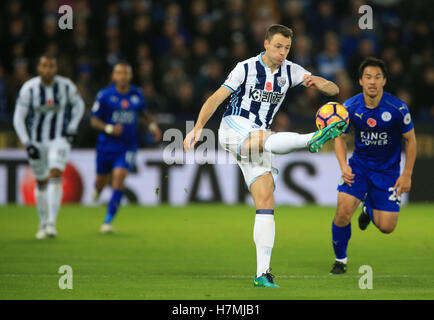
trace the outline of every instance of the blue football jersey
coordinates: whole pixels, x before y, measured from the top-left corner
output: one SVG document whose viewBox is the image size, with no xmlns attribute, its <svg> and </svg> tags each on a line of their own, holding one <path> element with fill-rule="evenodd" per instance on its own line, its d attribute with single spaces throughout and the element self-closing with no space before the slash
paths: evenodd
<svg viewBox="0 0 434 320">
<path fill-rule="evenodd" d="M 384 92 L 377 108 L 371 109 L 367 108 L 365 104 L 363 94 L 361 93 L 345 101 L 344 104 L 348 111 L 350 121 L 346 133 L 352 128 L 354 128 L 355 138 L 355 148 L 351 159 L 374 171 L 399 170 L 402 147 L 402 135 L 414 128 L 409 110 L 406 104 L 401 100 L 386 92 Z"/>
<path fill-rule="evenodd" d="M 97 95 L 96 100 L 92 108 L 92 115 L 97 117 L 106 123 L 114 125 L 120 124 L 124 127 L 121 136 L 110 135 L 103 132 L 99 134 L 97 148 L 100 150 L 110 151 L 121 150 L 136 150 L 139 143 L 139 139 L 137 127 L 139 115 L 146 109 L 146 101 L 140 88 L 131 85 L 128 93 L 124 94 L 119 93 L 114 84 L 101 90 Z"/>
</svg>

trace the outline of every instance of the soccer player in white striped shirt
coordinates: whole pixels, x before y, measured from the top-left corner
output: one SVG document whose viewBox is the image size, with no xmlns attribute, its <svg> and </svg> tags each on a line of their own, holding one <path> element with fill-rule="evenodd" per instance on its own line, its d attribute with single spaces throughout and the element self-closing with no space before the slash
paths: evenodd
<svg viewBox="0 0 434 320">
<path fill-rule="evenodd" d="M 199 141 L 202 129 L 220 104 L 231 94 L 230 101 L 219 128 L 219 143 L 236 158 L 252 196 L 256 207 L 256 214 L 253 234 L 257 252 L 257 269 L 253 285 L 263 287 L 277 287 L 270 272 L 271 252 L 274 244 L 275 232 L 273 191 L 275 186 L 274 181 L 277 176 L 277 169 L 273 167 L 273 154 L 285 154 L 298 149 L 308 148 L 310 152 L 317 152 L 325 142 L 342 134 L 346 127 L 346 123 L 342 121 L 334 123 L 322 130 L 307 134 L 300 134 L 292 132 L 271 132 L 270 128 L 273 118 L 283 101 L 287 90 L 300 84 L 316 89 L 330 97 L 339 94 L 339 88 L 332 82 L 318 76 L 314 76 L 302 67 L 286 59 L 292 43 L 293 31 L 285 26 L 276 24 L 270 26 L 267 30 L 264 42 L 265 52 L 237 64 L 224 83 L 203 105 L 194 128 L 184 139 L 184 149 L 189 150 Z"/>
<path fill-rule="evenodd" d="M 37 68 L 38 76 L 26 81 L 20 90 L 16 103 L 13 122 L 16 132 L 26 149 L 30 164 L 37 181 L 37 186 L 35 192 L 37 210 L 40 222 L 36 238 L 57 237 L 56 222 L 62 196 L 62 190 L 61 177 L 68 160 L 70 149 L 76 135 L 77 129 L 84 112 L 84 103 L 72 81 L 67 78 L 57 75 L 57 63 L 54 57 L 44 55 L 39 58 Z"/>
</svg>

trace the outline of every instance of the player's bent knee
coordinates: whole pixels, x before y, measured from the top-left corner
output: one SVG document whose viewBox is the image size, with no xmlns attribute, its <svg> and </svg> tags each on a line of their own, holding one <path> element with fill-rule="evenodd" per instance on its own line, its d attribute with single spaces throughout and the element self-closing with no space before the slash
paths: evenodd
<svg viewBox="0 0 434 320">
<path fill-rule="evenodd" d="M 352 215 L 353 215 L 353 211 L 346 207 L 340 206 L 338 206 L 334 220 L 335 225 L 340 226 L 340 227 L 348 225 L 350 223 Z"/>
<path fill-rule="evenodd" d="M 258 193 L 255 194 L 254 198 L 255 206 L 259 209 L 275 208 L 274 207 L 274 199 L 273 192 L 271 192 L 268 190 Z"/>
<path fill-rule="evenodd" d="M 388 234 L 392 233 L 394 228 L 379 228 L 380 231 L 384 234 Z"/>
<path fill-rule="evenodd" d="M 349 224 L 351 220 L 351 216 L 345 215 L 340 215 L 342 216 L 336 215 L 333 221 L 335 225 L 341 227 L 345 226 Z"/>
<path fill-rule="evenodd" d="M 354 212 L 353 208 L 350 206 L 343 204 L 338 204 L 337 210 L 336 213 L 336 217 L 340 218 L 341 219 L 346 219 L 349 221 L 351 218 Z"/>
<path fill-rule="evenodd" d="M 252 193 L 254 200 L 256 208 L 261 209 L 267 209 L 274 208 L 274 196 L 271 188 L 267 189 L 263 189 L 263 190 L 258 192 L 258 191 Z"/>
<path fill-rule="evenodd" d="M 394 212 L 386 212 L 382 211 L 374 210 L 374 215 L 375 223 L 377 227 L 381 232 L 385 234 L 389 234 L 393 232 L 398 222 L 398 214 Z"/>
<path fill-rule="evenodd" d="M 396 226 L 397 225 L 388 225 L 386 226 L 380 226 L 378 227 L 381 232 L 385 234 L 389 234 L 393 232 Z"/>
<path fill-rule="evenodd" d="M 112 182 L 112 187 L 115 189 L 122 189 L 124 185 L 124 181 L 126 177 L 128 174 L 128 170 L 123 168 L 117 168 L 113 171 Z"/>
</svg>

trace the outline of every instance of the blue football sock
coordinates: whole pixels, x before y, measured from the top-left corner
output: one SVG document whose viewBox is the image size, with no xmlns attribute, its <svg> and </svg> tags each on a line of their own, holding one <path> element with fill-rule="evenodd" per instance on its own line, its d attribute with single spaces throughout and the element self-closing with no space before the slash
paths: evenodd
<svg viewBox="0 0 434 320">
<path fill-rule="evenodd" d="M 123 195 L 123 191 L 114 189 L 110 200 L 107 207 L 107 211 L 104 223 L 111 223 L 113 220 L 116 214 L 121 201 Z"/>
<path fill-rule="evenodd" d="M 341 227 L 336 226 L 333 221 L 332 226 L 332 238 L 333 248 L 337 259 L 343 259 L 347 257 L 347 248 L 349 240 L 351 236 L 351 224 L 350 222 L 347 226 Z"/>
</svg>

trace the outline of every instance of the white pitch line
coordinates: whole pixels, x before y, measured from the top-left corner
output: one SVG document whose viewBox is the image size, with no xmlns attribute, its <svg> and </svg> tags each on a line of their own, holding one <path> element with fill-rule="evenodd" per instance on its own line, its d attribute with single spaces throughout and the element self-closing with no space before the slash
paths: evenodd
<svg viewBox="0 0 434 320">
<path fill-rule="evenodd" d="M 19 278 L 22 277 L 26 277 L 33 278 L 31 277 L 40 278 L 49 278 L 53 277 L 58 278 L 62 275 L 60 274 L 0 274 L 0 277 L 15 277 Z M 111 276 L 97 274 L 89 275 L 78 275 L 74 274 L 73 277 L 93 278 L 108 278 Z"/>
<path fill-rule="evenodd" d="M 329 275 L 276 275 L 275 278 L 278 279 L 320 279 L 343 278 L 352 278 L 356 279 L 360 278 L 360 275 L 337 275 L 333 276 Z M 178 274 L 176 275 L 170 275 L 173 277 L 193 278 L 210 279 L 248 279 L 253 277 L 253 275 L 186 275 Z M 61 275 L 55 274 L 0 274 L 0 277 L 8 278 L 9 277 L 13 278 L 14 277 L 18 278 L 22 277 L 37 278 L 49 278 L 53 277 L 57 278 Z M 86 274 L 74 274 L 74 277 L 85 278 L 107 278 L 119 276 L 122 277 L 122 274 L 116 275 Z M 421 277 L 430 277 L 433 275 L 374 275 L 375 278 L 398 278 Z M 138 278 L 150 278 L 167 277 L 167 275 L 152 275 L 136 275 L 131 277 Z"/>
<path fill-rule="evenodd" d="M 334 278 L 360 278 L 361 275 L 337 275 L 333 277 L 332 275 L 276 275 L 275 278 L 286 279 L 308 279 L 329 278 L 327 279 Z M 229 278 L 234 279 L 238 278 L 242 279 L 247 278 L 252 278 L 252 275 L 196 275 L 195 278 Z M 416 277 L 416 276 L 402 275 L 374 275 L 375 278 L 401 278 Z M 419 277 L 425 276 L 427 275 L 416 275 Z"/>
</svg>

